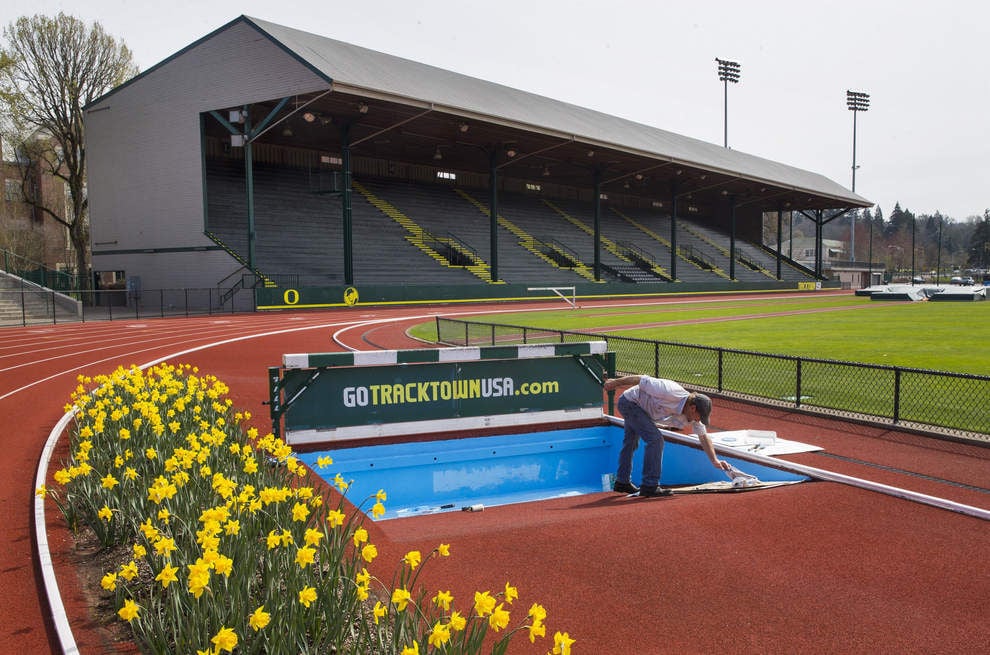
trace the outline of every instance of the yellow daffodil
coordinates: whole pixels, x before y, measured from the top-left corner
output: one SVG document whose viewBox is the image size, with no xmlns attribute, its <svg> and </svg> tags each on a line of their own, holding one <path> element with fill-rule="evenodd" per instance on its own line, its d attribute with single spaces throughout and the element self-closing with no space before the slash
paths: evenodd
<svg viewBox="0 0 990 655">
<path fill-rule="evenodd" d="M 304 535 L 304 543 L 308 546 L 317 546 L 320 542 L 323 537 L 323 533 L 318 530 L 312 528 L 308 528 Z"/>
<path fill-rule="evenodd" d="M 213 570 L 219 575 L 223 575 L 229 578 L 233 568 L 233 560 L 230 558 L 223 555 L 218 555 L 213 563 Z"/>
<path fill-rule="evenodd" d="M 208 564 L 199 561 L 186 567 L 189 569 L 187 584 L 188 591 L 197 599 L 201 596 L 204 590 L 208 587 L 210 580 L 210 570 Z"/>
<path fill-rule="evenodd" d="M 528 636 L 531 643 L 535 643 L 537 637 L 543 638 L 546 634 L 546 626 L 542 624 L 535 624 L 535 623 L 528 626 Z"/>
<path fill-rule="evenodd" d="M 380 489 L 376 492 L 375 497 L 377 501 L 383 503 L 387 501 L 387 493 L 382 489 Z"/>
<path fill-rule="evenodd" d="M 310 547 L 302 547 L 297 550 L 295 562 L 301 569 L 305 569 L 308 565 L 313 563 L 315 559 L 315 549 Z"/>
<path fill-rule="evenodd" d="M 474 606 L 476 615 L 483 618 L 489 615 L 493 610 L 496 603 L 495 598 L 492 597 L 488 591 L 483 592 L 475 592 L 474 598 L 475 602 Z"/>
<path fill-rule="evenodd" d="M 221 627 L 217 634 L 210 640 L 214 645 L 214 653 L 218 653 L 221 651 L 232 653 L 238 642 L 238 637 L 232 628 Z"/>
<path fill-rule="evenodd" d="M 451 628 L 455 631 L 462 631 L 466 628 L 467 622 L 466 618 L 456 611 L 453 611 L 450 616 L 449 624 Z"/>
<path fill-rule="evenodd" d="M 132 580 L 138 576 L 138 570 L 136 562 L 132 560 L 127 563 L 120 566 L 119 573 L 120 577 L 128 581 Z"/>
<path fill-rule="evenodd" d="M 315 588 L 307 586 L 302 589 L 298 594 L 299 602 L 307 608 L 317 599 L 317 593 Z"/>
<path fill-rule="evenodd" d="M 376 601 L 376 603 L 373 609 L 373 613 L 374 621 L 376 625 L 378 624 L 380 619 L 385 617 L 387 609 L 380 601 Z"/>
<path fill-rule="evenodd" d="M 536 624 L 542 623 L 546 619 L 547 613 L 544 607 L 540 604 L 534 603 L 529 610 L 528 615 L 532 622 Z"/>
<path fill-rule="evenodd" d="M 128 599 L 124 603 L 120 610 L 118 610 L 118 614 L 121 619 L 129 622 L 136 618 L 139 618 L 139 614 L 140 606 L 132 600 Z"/>
<path fill-rule="evenodd" d="M 355 548 L 359 547 L 362 543 L 366 543 L 368 540 L 368 533 L 366 529 L 362 527 L 360 527 L 354 530 L 353 537 L 353 541 Z"/>
<path fill-rule="evenodd" d="M 156 577 L 155 580 L 160 582 L 163 588 L 167 588 L 170 583 L 177 582 L 177 575 L 178 567 L 171 566 L 170 564 L 166 564 Z"/>
<path fill-rule="evenodd" d="M 325 468 L 332 465 L 333 461 L 331 457 L 327 456 L 322 456 L 317 458 L 317 467 L 321 469 Z"/>
<path fill-rule="evenodd" d="M 404 647 L 399 655 L 419 655 L 419 649 L 418 642 L 414 642 L 410 645 Z"/>
<path fill-rule="evenodd" d="M 393 591 L 391 598 L 391 602 L 395 605 L 398 611 L 404 611 L 412 598 L 410 592 L 404 588 L 400 588 Z"/>
<path fill-rule="evenodd" d="M 444 625 L 438 621 L 434 625 L 428 638 L 428 644 L 433 647 L 438 649 L 442 647 L 450 640 L 451 632 L 449 627 Z"/>
<path fill-rule="evenodd" d="M 440 556 L 445 557 L 450 557 L 450 545 L 445 543 L 441 543 L 436 549 Z"/>
<path fill-rule="evenodd" d="M 97 515 L 101 519 L 109 523 L 112 518 L 112 511 L 106 506 L 105 506 L 99 510 Z"/>
<path fill-rule="evenodd" d="M 256 632 L 266 627 L 270 622 L 271 618 L 270 614 L 264 611 L 264 606 L 260 606 L 249 616 L 249 625 Z"/>
<path fill-rule="evenodd" d="M 434 596 L 432 600 L 438 607 L 442 608 L 445 612 L 449 611 L 453 598 L 452 594 L 448 591 L 439 591 L 436 596 Z"/>
<path fill-rule="evenodd" d="M 47 490 L 45 485 L 42 485 L 36 489 L 35 495 L 41 498 L 45 498 L 47 494 Z"/>
<path fill-rule="evenodd" d="M 101 586 L 104 590 L 109 591 L 115 591 L 116 589 L 117 574 L 112 572 L 104 575 L 101 581 Z"/>
<path fill-rule="evenodd" d="M 366 562 L 371 563 L 376 558 L 378 553 L 376 547 L 372 544 L 366 544 L 361 551 L 361 556 Z"/>
<path fill-rule="evenodd" d="M 293 506 L 292 513 L 293 522 L 305 522 L 309 515 L 309 509 L 304 503 L 297 503 Z"/>
<path fill-rule="evenodd" d="M 419 565 L 422 559 L 420 551 L 416 550 L 407 552 L 403 559 L 404 563 L 409 566 L 411 570 L 415 570 Z"/>
<path fill-rule="evenodd" d="M 175 539 L 163 537 L 154 542 L 154 548 L 156 553 L 160 556 L 167 557 L 177 549 L 174 540 Z"/>
<path fill-rule="evenodd" d="M 386 511 L 384 505 L 380 502 L 376 502 L 372 508 L 372 514 L 373 518 L 379 518 L 384 515 Z"/>
<path fill-rule="evenodd" d="M 506 602 L 510 604 L 516 599 L 518 598 L 518 591 L 516 587 L 512 586 L 508 583 L 506 583 L 505 588 L 504 597 Z"/>
<path fill-rule="evenodd" d="M 496 632 L 508 626 L 510 619 L 510 613 L 503 609 L 503 603 L 499 603 L 493 610 L 488 619 L 490 627 Z"/>
<path fill-rule="evenodd" d="M 346 515 L 338 510 L 332 510 L 327 513 L 326 522 L 329 528 L 333 528 L 341 526 L 346 518 Z"/>
<path fill-rule="evenodd" d="M 554 634 L 554 647 L 552 651 L 553 655 L 570 655 L 571 651 L 571 645 L 576 642 L 574 639 L 570 638 L 567 632 L 560 633 L 559 631 Z"/>
</svg>

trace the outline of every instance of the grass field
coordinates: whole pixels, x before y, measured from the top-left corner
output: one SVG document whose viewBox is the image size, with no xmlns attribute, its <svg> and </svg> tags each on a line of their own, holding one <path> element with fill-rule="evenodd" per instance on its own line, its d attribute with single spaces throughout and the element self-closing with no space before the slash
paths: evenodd
<svg viewBox="0 0 990 655">
<path fill-rule="evenodd" d="M 647 305 L 640 302 L 604 307 L 479 315 L 478 321 L 532 327 L 601 332 L 644 339 L 713 346 L 766 353 L 984 375 L 990 374 L 990 302 L 879 302 L 851 294 L 847 295 L 710 299 L 672 301 L 665 299 Z M 436 338 L 433 322 L 414 327 L 413 334 L 426 339 Z"/>
</svg>

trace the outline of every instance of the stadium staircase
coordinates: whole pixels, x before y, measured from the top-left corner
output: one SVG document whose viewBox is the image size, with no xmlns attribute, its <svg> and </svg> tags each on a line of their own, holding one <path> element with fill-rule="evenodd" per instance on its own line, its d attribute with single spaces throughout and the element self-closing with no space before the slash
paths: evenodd
<svg viewBox="0 0 990 655">
<path fill-rule="evenodd" d="M 676 254 L 679 259 L 690 264 L 704 275 L 698 276 L 682 271 L 678 279 L 684 281 L 706 281 L 711 273 L 728 280 L 728 275 L 713 263 L 704 258 L 692 248 L 686 248 L 682 246 L 678 246 Z M 647 227 L 630 215 L 612 206 L 612 212 L 663 246 L 669 251 L 672 247 L 671 242 L 656 232 Z"/>
<path fill-rule="evenodd" d="M 592 282 L 597 282 L 590 267 L 573 254 L 567 252 L 560 244 L 541 241 L 500 214 L 497 217 L 498 224 L 518 239 L 519 245 L 555 269 L 568 269 L 585 279 Z M 489 207 L 461 189 L 455 189 L 455 192 L 470 203 L 486 216 L 490 215 Z"/>
<path fill-rule="evenodd" d="M 662 281 L 669 282 L 673 280 L 663 268 L 656 264 L 655 260 L 636 246 L 620 244 L 600 233 L 600 242 L 607 252 L 612 254 L 618 261 L 604 264 L 613 270 L 616 276 L 625 281 L 640 283 Z M 594 230 L 583 221 L 553 202 L 543 199 L 543 203 L 569 223 L 573 225 L 594 239 Z"/>
<path fill-rule="evenodd" d="M 454 238 L 447 236 L 438 236 L 426 230 L 394 205 L 374 193 L 367 187 L 355 180 L 352 184 L 352 188 L 360 193 L 371 205 L 390 218 L 408 233 L 405 237 L 408 241 L 444 267 L 465 269 L 484 282 L 493 284 L 489 265 L 480 258 L 476 253 Z"/>
</svg>

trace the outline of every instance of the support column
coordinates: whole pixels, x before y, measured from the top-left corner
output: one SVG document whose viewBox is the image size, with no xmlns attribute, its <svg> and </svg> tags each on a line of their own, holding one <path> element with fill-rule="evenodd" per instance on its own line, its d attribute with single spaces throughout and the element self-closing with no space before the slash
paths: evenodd
<svg viewBox="0 0 990 655">
<path fill-rule="evenodd" d="M 816 230 L 815 243 L 815 266 L 814 270 L 817 279 L 821 279 L 823 275 L 823 250 L 822 246 L 823 232 L 823 210 L 816 210 L 815 221 Z"/>
<path fill-rule="evenodd" d="M 777 214 L 777 228 L 776 269 L 776 278 L 779 282 L 782 278 L 782 269 L 781 271 L 782 262 L 782 208 L 778 205 Z"/>
<path fill-rule="evenodd" d="M 246 193 L 247 227 L 247 265 L 252 274 L 256 269 L 256 232 L 254 206 L 253 152 L 250 112 L 246 105 L 244 109 L 245 118 L 244 127 L 246 137 L 244 148 Z"/>
<path fill-rule="evenodd" d="M 736 195 L 730 196 L 730 249 L 729 276 L 732 281 L 736 280 L 735 268 L 736 260 L 736 233 L 737 229 L 736 216 Z"/>
<path fill-rule="evenodd" d="M 594 278 L 596 282 L 601 281 L 601 255 L 600 251 L 601 241 L 600 209 L 601 187 L 601 172 L 599 168 L 595 168 L 593 176 L 594 200 L 593 206 L 594 210 L 593 222 L 594 220 Z"/>
<path fill-rule="evenodd" d="M 498 170 L 497 165 L 497 158 L 498 148 L 493 148 L 490 154 L 489 161 L 490 166 L 489 187 L 490 225 L 490 274 L 492 282 L 499 281 L 498 266 L 498 209 L 497 174 Z"/>
<path fill-rule="evenodd" d="M 676 237 L 677 217 L 677 186 L 675 183 L 672 190 L 671 223 L 671 235 L 670 239 L 671 247 L 671 252 L 670 269 L 672 282 L 677 280 L 677 241 Z"/>
<path fill-rule="evenodd" d="M 353 236 L 351 190 L 352 175 L 351 166 L 351 151 L 349 135 L 350 124 L 345 124 L 340 128 L 342 172 L 342 184 L 341 203 L 343 238 L 344 284 L 349 285 L 354 285 L 353 256 Z"/>
</svg>

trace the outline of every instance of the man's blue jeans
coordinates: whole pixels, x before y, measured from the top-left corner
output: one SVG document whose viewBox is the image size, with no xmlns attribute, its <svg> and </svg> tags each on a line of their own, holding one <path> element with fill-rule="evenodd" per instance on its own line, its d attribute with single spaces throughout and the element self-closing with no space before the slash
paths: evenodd
<svg viewBox="0 0 990 655">
<path fill-rule="evenodd" d="M 661 474 L 664 441 L 656 425 L 646 412 L 637 404 L 621 395 L 616 405 L 625 422 L 623 447 L 620 452 L 616 480 L 620 482 L 630 482 L 631 478 L 633 457 L 641 439 L 646 443 L 643 464 L 641 486 L 658 486 Z"/>
</svg>

